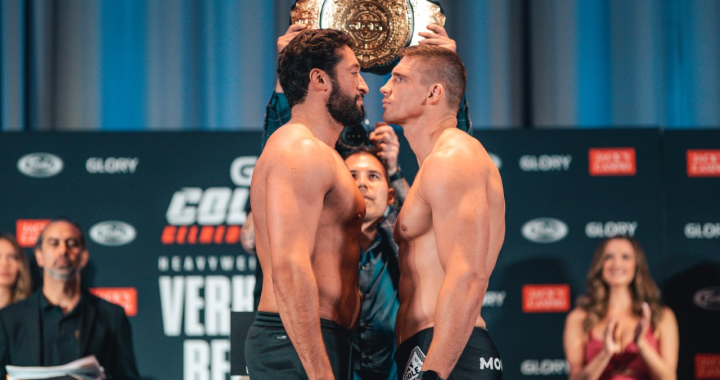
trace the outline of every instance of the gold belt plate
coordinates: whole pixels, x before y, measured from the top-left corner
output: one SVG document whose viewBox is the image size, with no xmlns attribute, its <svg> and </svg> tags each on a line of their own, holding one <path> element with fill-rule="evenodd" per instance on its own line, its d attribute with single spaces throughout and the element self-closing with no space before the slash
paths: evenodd
<svg viewBox="0 0 720 380">
<path fill-rule="evenodd" d="M 431 23 L 444 26 L 446 17 L 437 3 L 427 0 L 297 0 L 291 12 L 291 19 L 293 24 L 301 23 L 308 24 L 310 29 L 333 29 L 345 32 L 354 40 L 354 51 L 363 71 L 386 73 L 397 62 L 401 48 L 417 44 L 422 38 L 417 33 L 427 30 L 427 25 Z"/>
</svg>

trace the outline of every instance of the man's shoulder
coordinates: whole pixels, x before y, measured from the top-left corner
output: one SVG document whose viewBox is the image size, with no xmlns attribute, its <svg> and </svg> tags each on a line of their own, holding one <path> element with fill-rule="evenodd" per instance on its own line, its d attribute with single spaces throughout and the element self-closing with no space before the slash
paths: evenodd
<svg viewBox="0 0 720 380">
<path fill-rule="evenodd" d="M 86 298 L 87 303 L 93 307 L 101 314 L 112 316 L 119 316 L 125 314 L 123 307 L 113 303 L 107 301 L 101 298 L 96 296 L 89 292 L 84 292 L 82 296 Z"/>
<path fill-rule="evenodd" d="M 305 160 L 318 161 L 317 158 L 324 156 L 331 157 L 333 149 L 310 133 L 308 129 L 301 124 L 295 123 L 289 123 L 282 126 L 268 141 L 260 158 L 268 159 L 297 160 Z"/>
<path fill-rule="evenodd" d="M 469 178 L 468 176 L 474 173 L 477 174 L 488 171 L 495 172 L 496 168 L 484 147 L 478 140 L 464 132 L 456 129 L 447 130 L 438 142 L 437 146 L 433 149 L 426 159 L 423 165 L 428 167 L 429 171 L 442 172 L 449 174 L 455 174 Z"/>
<path fill-rule="evenodd" d="M 35 292 L 28 297 L 22 300 L 15 303 L 11 304 L 0 310 L 0 317 L 3 321 L 16 320 L 22 320 L 28 311 L 32 309 L 37 309 L 39 306 L 37 297 L 39 293 Z"/>
</svg>

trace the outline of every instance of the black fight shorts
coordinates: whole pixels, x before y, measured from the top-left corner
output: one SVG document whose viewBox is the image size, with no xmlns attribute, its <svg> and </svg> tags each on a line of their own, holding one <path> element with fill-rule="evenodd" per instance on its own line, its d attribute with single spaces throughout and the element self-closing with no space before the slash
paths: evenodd
<svg viewBox="0 0 720 380">
<path fill-rule="evenodd" d="M 308 377 L 297 353 L 277 313 L 258 312 L 252 325 L 249 330 L 245 343 L 245 356 L 249 377 L 253 380 L 273 380 L 277 379 L 300 380 L 306 380 Z M 338 324 L 329 320 L 321 319 L 321 330 L 324 342 L 335 378 L 341 380 L 352 379 L 351 351 L 350 336 L 349 332 Z"/>
<path fill-rule="evenodd" d="M 468 342 L 452 372 L 446 380 L 502 380 L 502 363 L 498 351 L 486 329 L 475 327 L 472 332 Z M 413 380 L 417 378 L 424 361 L 433 336 L 433 327 L 421 331 L 404 341 L 397 350 L 395 357 L 398 370 L 398 380 Z"/>
</svg>

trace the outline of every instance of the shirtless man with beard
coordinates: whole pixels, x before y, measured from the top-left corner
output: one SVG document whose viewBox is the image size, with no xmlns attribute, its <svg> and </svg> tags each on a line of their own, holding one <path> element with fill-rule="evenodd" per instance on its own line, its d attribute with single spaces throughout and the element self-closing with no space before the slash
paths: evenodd
<svg viewBox="0 0 720 380">
<path fill-rule="evenodd" d="M 345 162 L 333 148 L 344 126 L 360 123 L 364 117 L 363 98 L 368 89 L 360 74 L 360 66 L 351 48 L 352 40 L 344 33 L 332 30 L 310 30 L 299 33 L 279 55 L 278 72 L 280 82 L 292 109 L 292 118 L 270 137 L 254 169 L 251 187 L 251 203 L 255 227 L 257 256 L 265 273 L 257 316 L 247 336 L 245 352 L 249 375 L 253 380 L 274 379 L 348 379 L 352 370 L 350 364 L 351 351 L 349 331 L 356 327 L 361 303 L 358 287 L 359 238 L 365 212 L 364 200 Z"/>
<path fill-rule="evenodd" d="M 384 119 L 387 123 L 400 125 L 419 163 L 419 170 L 395 225 L 394 234 L 399 247 L 400 280 L 399 285 L 400 306 L 397 314 L 396 337 L 398 345 L 396 360 L 400 379 L 502 379 L 502 363 L 479 311 L 504 238 L 505 230 L 505 203 L 500 175 L 484 148 L 478 141 L 456 127 L 456 113 L 465 89 L 466 71 L 458 55 L 451 51 L 437 46 L 420 45 L 407 48 L 387 84 L 380 89 L 383 94 Z"/>
</svg>

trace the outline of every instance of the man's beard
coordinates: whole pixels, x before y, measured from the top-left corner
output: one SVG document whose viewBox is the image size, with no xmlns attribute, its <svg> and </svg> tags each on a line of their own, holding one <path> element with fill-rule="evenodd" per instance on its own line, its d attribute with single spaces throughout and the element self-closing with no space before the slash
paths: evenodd
<svg viewBox="0 0 720 380">
<path fill-rule="evenodd" d="M 326 107 L 332 118 L 339 122 L 344 126 L 353 126 L 361 123 L 365 117 L 364 106 L 357 106 L 357 100 L 362 98 L 362 94 L 354 97 L 342 92 L 336 80 L 332 80 L 332 91 L 329 98 L 326 103 Z"/>
<path fill-rule="evenodd" d="M 56 280 L 65 282 L 76 277 L 78 272 L 78 268 L 70 268 L 65 271 L 59 270 L 52 267 L 48 269 L 48 273 L 52 278 Z"/>
</svg>

